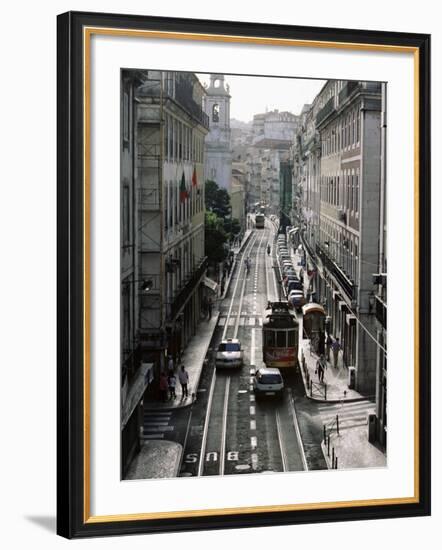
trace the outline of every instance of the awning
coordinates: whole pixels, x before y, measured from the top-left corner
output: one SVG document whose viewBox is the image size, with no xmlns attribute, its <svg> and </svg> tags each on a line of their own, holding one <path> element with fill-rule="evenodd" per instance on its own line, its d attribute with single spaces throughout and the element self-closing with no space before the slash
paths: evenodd
<svg viewBox="0 0 442 550">
<path fill-rule="evenodd" d="M 216 282 L 209 278 L 205 276 L 204 276 L 202 281 L 204 285 L 210 289 L 214 292 L 216 292 L 218 285 Z"/>
<path fill-rule="evenodd" d="M 312 312 L 319 313 L 325 315 L 325 311 L 322 305 L 312 302 L 310 302 L 302 307 L 303 316 L 309 313 L 314 313 Z"/>
<path fill-rule="evenodd" d="M 153 363 L 142 363 L 135 378 L 128 389 L 121 411 L 121 428 L 123 429 L 126 425 L 136 407 L 142 398 L 145 390 L 153 378 Z"/>
</svg>

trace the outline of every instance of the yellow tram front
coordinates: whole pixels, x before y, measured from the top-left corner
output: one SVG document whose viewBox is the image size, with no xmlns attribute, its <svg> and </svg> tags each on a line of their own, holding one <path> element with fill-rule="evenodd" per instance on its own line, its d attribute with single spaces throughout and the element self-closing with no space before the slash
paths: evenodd
<svg viewBox="0 0 442 550">
<path fill-rule="evenodd" d="M 281 368 L 296 367 L 298 363 L 298 347 L 299 325 L 294 312 L 288 308 L 288 302 L 269 302 L 263 321 L 263 361 L 267 367 L 274 367 Z"/>
</svg>

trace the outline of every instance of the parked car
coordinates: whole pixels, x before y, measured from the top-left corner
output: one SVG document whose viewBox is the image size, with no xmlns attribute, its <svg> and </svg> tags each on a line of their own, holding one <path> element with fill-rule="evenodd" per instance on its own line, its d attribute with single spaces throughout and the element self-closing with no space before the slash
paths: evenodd
<svg viewBox="0 0 442 550">
<path fill-rule="evenodd" d="M 300 310 L 306 303 L 306 299 L 302 290 L 292 290 L 289 294 L 288 298 L 288 302 L 291 306 L 297 310 Z"/>
<path fill-rule="evenodd" d="M 261 368 L 257 369 L 253 378 L 253 389 L 256 396 L 273 396 L 281 398 L 283 397 L 284 383 L 280 371 L 276 368 Z"/>
<path fill-rule="evenodd" d="M 215 363 L 216 367 L 241 367 L 243 364 L 243 353 L 239 339 L 233 339 L 229 338 L 229 339 L 222 340 L 218 347 L 216 355 Z"/>
<path fill-rule="evenodd" d="M 288 282 L 286 286 L 287 288 L 287 292 L 289 293 L 293 290 L 298 290 L 303 291 L 303 286 L 301 282 L 297 279 L 298 280 L 292 280 Z"/>
<path fill-rule="evenodd" d="M 283 283 L 285 287 L 289 287 L 287 286 L 292 282 L 299 282 L 299 280 L 296 276 L 295 274 L 288 274 L 287 276 L 283 278 Z"/>
</svg>

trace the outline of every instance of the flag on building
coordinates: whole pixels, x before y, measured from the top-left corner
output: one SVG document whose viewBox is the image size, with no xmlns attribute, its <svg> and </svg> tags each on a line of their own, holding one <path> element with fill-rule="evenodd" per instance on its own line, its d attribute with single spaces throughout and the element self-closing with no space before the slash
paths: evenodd
<svg viewBox="0 0 442 550">
<path fill-rule="evenodd" d="M 183 171 L 183 172 L 180 185 L 180 202 L 183 203 L 188 197 L 188 192 L 186 188 L 186 186 L 184 170 Z"/>
<path fill-rule="evenodd" d="M 192 178 L 192 186 L 195 187 L 196 187 L 198 183 L 197 180 L 196 168 L 194 165 L 194 168 Z"/>
</svg>

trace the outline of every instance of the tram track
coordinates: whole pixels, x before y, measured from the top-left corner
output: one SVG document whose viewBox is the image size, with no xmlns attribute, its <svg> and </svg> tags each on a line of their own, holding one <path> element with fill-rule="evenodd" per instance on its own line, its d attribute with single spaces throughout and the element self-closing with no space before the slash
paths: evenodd
<svg viewBox="0 0 442 550">
<path fill-rule="evenodd" d="M 190 446 L 185 455 L 196 456 L 194 468 L 190 462 L 186 467 L 187 475 L 207 476 L 216 475 L 229 475 L 241 473 L 304 470 L 299 455 L 299 446 L 289 405 L 290 396 L 286 391 L 282 402 L 255 402 L 252 375 L 262 362 L 255 361 L 256 351 L 261 345 L 261 331 L 240 323 L 241 314 L 254 308 L 253 317 L 267 304 L 269 281 L 267 267 L 269 259 L 262 245 L 274 238 L 271 226 L 266 224 L 265 229 L 254 233 L 237 262 L 235 280 L 227 311 L 222 333 L 219 326 L 217 339 L 235 338 L 239 337 L 244 345 L 245 359 L 243 367 L 232 372 L 218 369 L 211 363 L 212 372 L 208 371 L 205 410 L 200 412 L 198 422 L 190 432 L 189 440 Z M 249 255 L 253 257 L 254 264 L 247 275 L 244 260 Z M 294 459 L 290 454 L 297 454 Z"/>
<path fill-rule="evenodd" d="M 207 475 L 225 475 L 225 464 L 227 433 L 227 421 L 229 406 L 231 375 L 226 373 L 218 373 L 215 366 L 213 373 L 209 393 L 198 467 L 198 476 Z M 231 338 L 236 338 L 238 333 L 242 305 L 247 278 L 243 258 L 249 254 L 257 240 L 256 233 L 247 245 L 241 256 L 239 267 L 222 335 L 222 340 L 227 338 L 234 304 L 239 305 Z M 241 290 L 238 297 L 238 288 L 240 280 L 242 280 Z M 262 241 L 261 237 L 260 246 Z"/>
</svg>

